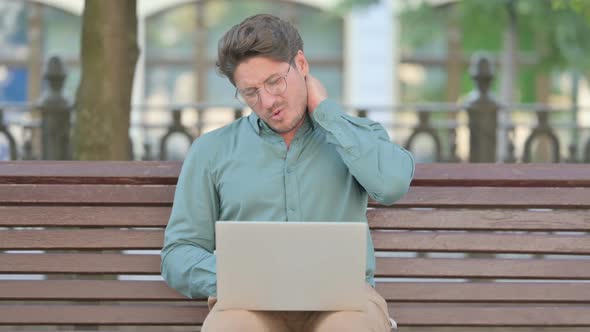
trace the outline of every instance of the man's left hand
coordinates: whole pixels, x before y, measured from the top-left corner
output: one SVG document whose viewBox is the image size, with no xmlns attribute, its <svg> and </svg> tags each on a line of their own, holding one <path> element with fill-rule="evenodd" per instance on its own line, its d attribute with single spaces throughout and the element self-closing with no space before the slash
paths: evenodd
<svg viewBox="0 0 590 332">
<path fill-rule="evenodd" d="M 208 307 L 209 311 L 211 311 L 217 302 L 217 298 L 215 297 L 208 297 Z"/>
</svg>

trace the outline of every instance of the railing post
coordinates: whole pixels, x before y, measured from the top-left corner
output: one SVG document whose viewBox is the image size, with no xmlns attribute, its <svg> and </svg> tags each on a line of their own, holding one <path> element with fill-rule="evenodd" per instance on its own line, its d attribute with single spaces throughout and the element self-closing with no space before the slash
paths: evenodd
<svg viewBox="0 0 590 332">
<path fill-rule="evenodd" d="M 545 137 L 550 140 L 550 144 L 552 149 L 552 153 L 551 160 L 556 163 L 560 162 L 561 158 L 559 139 L 552 129 L 549 124 L 549 112 L 546 110 L 541 110 L 537 112 L 538 123 L 537 127 L 533 129 L 531 133 L 525 141 L 524 147 L 523 158 L 523 162 L 528 163 L 533 161 L 533 142 L 540 137 Z"/>
<path fill-rule="evenodd" d="M 484 55 L 475 55 L 472 59 L 470 69 L 470 75 L 476 84 L 476 88 L 472 93 L 466 105 L 469 119 L 470 139 L 470 147 L 469 162 L 495 162 L 496 158 L 497 115 L 499 107 L 499 103 L 491 96 L 489 92 L 494 75 L 491 61 L 489 57 Z"/>
<path fill-rule="evenodd" d="M 141 159 L 141 160 L 146 161 L 148 161 L 155 160 L 152 154 L 152 147 L 150 143 L 145 142 L 144 144 L 143 142 L 144 152 L 144 153 Z"/>
<path fill-rule="evenodd" d="M 449 130 L 449 155 L 446 161 L 452 163 L 457 163 L 461 162 L 461 161 L 457 154 L 457 137 L 456 130 L 457 129 L 453 128 Z"/>
<path fill-rule="evenodd" d="M 43 77 L 47 83 L 47 87 L 42 94 L 38 103 L 38 108 L 40 109 L 42 117 L 42 159 L 47 160 L 66 160 L 70 159 L 70 117 L 71 105 L 63 95 L 63 88 L 66 77 L 64 65 L 59 57 L 55 56 L 50 58 L 46 66 Z"/>
<path fill-rule="evenodd" d="M 577 144 L 574 142 L 573 142 L 569 144 L 568 149 L 569 153 L 569 157 L 567 158 L 567 162 L 570 163 L 577 163 L 578 161 L 577 157 L 578 153 Z"/>
<path fill-rule="evenodd" d="M 0 135 L 4 136 L 7 141 L 8 145 L 8 157 L 12 160 L 16 160 L 17 158 L 17 150 L 16 143 L 14 138 L 4 123 L 4 113 L 3 109 L 0 108 Z"/>
<path fill-rule="evenodd" d="M 442 145 L 439 137 L 435 129 L 431 126 L 430 121 L 430 113 L 427 111 L 422 111 L 418 110 L 419 122 L 418 126 L 415 127 L 412 133 L 404 145 L 404 148 L 412 152 L 412 145 L 419 135 L 423 135 L 431 137 L 434 143 L 435 149 L 433 159 L 434 162 L 442 162 Z"/>
<path fill-rule="evenodd" d="M 185 137 L 188 142 L 189 148 L 194 139 L 194 138 L 189 132 L 182 124 L 182 109 L 173 109 L 172 112 L 172 123 L 169 127 L 167 133 L 161 138 L 160 143 L 160 151 L 159 160 L 168 160 L 169 156 L 168 149 L 168 142 L 171 137 L 175 134 L 179 134 Z"/>
<path fill-rule="evenodd" d="M 517 160 L 515 155 L 514 132 L 514 127 L 511 126 L 511 128 L 508 128 L 507 143 L 507 152 L 504 158 L 504 163 L 515 163 Z"/>
<path fill-rule="evenodd" d="M 590 163 L 590 138 L 589 138 L 586 143 L 585 147 L 584 152 L 583 162 L 586 163 Z"/>
</svg>

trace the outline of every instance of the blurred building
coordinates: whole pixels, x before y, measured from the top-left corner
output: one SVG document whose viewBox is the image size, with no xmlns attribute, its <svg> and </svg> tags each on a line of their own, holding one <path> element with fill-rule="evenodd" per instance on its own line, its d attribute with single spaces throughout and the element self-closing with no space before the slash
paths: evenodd
<svg viewBox="0 0 590 332">
<path fill-rule="evenodd" d="M 395 28 L 392 3 L 386 0 L 370 7 L 357 9 L 341 16 L 333 10 L 337 0 L 312 1 L 300 0 L 286 1 L 250 0 L 241 1 L 223 0 L 190 1 L 186 0 L 138 0 L 139 42 L 142 52 L 138 67 L 134 102 L 139 105 L 151 100 L 164 104 L 185 103 L 233 103 L 233 90 L 227 81 L 216 74 L 214 66 L 218 39 L 230 27 L 249 15 L 262 12 L 273 13 L 288 19 L 299 28 L 305 43 L 305 51 L 315 73 L 326 85 L 332 97 L 344 103 L 389 106 L 396 102 L 394 85 L 395 69 Z M 49 0 L 27 1 L 0 0 L 0 101 L 23 101 L 35 99 L 39 96 L 42 62 L 51 55 L 59 55 L 65 60 L 69 74 L 65 93 L 72 98 L 79 76 L 78 65 L 79 45 L 83 0 Z"/>
<path fill-rule="evenodd" d="M 304 41 L 304 49 L 314 74 L 325 84 L 331 97 L 354 110 L 367 110 L 363 113 L 385 125 L 394 141 L 404 145 L 415 130 L 425 120 L 441 137 L 440 142 L 420 139 L 413 148 L 421 161 L 436 160 L 433 150 L 436 144 L 442 144 L 444 160 L 467 160 L 469 135 L 466 116 L 456 104 L 465 100 L 474 88 L 468 70 L 470 56 L 487 45 L 472 42 L 479 34 L 463 30 L 453 21 L 402 21 L 398 16 L 401 4 L 421 1 L 373 0 L 370 5 L 351 6 L 342 10 L 337 0 L 137 0 L 139 28 L 138 42 L 142 51 L 136 69 L 131 132 L 135 151 L 142 151 L 147 144 L 155 150 L 170 121 L 169 110 L 183 110 L 182 123 L 192 129 L 198 124 L 196 135 L 227 123 L 234 118 L 234 87 L 215 71 L 217 41 L 226 30 L 246 17 L 259 12 L 273 13 L 289 20 L 299 29 Z M 63 94 L 72 101 L 80 78 L 79 63 L 81 23 L 84 0 L 0 0 L 0 108 L 14 105 L 26 108 L 39 98 L 42 90 L 43 63 L 51 56 L 56 54 L 64 60 L 68 74 Z M 558 121 L 574 121 L 559 133 L 562 153 L 574 141 L 582 145 L 590 136 L 590 112 L 578 112 L 577 104 L 590 105 L 590 96 L 584 80 L 573 80 L 571 73 L 565 70 L 537 77 L 529 69 L 535 65 L 534 52 L 523 52 L 518 59 L 523 78 L 516 88 L 517 98 L 512 102 L 545 103 L 569 112 L 555 113 Z M 506 137 L 511 134 L 517 155 L 523 155 L 525 142 L 536 122 L 535 112 L 526 111 L 509 117 L 499 125 L 499 160 L 504 160 L 509 147 Z M 410 41 L 410 32 L 420 28 L 436 37 L 429 42 L 418 45 Z M 428 0 L 434 10 L 452 14 L 456 0 Z M 18 117 L 6 111 L 4 120 L 13 123 L 34 121 L 36 116 Z M 24 125 L 13 129 L 21 143 L 31 137 Z M 497 70 L 494 91 L 507 80 L 505 74 Z M 196 110 L 196 105 L 218 108 L 225 111 L 216 112 Z M 432 113 L 431 119 L 419 118 L 417 110 Z M 181 144 L 176 155 L 181 157 L 187 142 Z M 501 53 L 492 54 L 495 62 L 502 62 Z"/>
</svg>

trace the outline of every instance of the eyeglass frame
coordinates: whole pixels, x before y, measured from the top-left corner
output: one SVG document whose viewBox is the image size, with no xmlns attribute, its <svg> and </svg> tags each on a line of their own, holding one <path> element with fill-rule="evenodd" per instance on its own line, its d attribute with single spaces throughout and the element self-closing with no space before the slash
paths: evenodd
<svg viewBox="0 0 590 332">
<path fill-rule="evenodd" d="M 287 71 L 284 75 L 279 75 L 276 80 L 281 79 L 286 83 L 283 91 L 279 93 L 272 93 L 267 87 L 267 82 L 271 79 L 275 77 L 273 76 L 270 77 L 263 82 L 262 87 L 255 89 L 257 98 L 255 103 L 251 105 L 246 102 L 246 98 L 240 93 L 240 89 L 236 88 L 234 98 L 238 100 L 239 103 L 245 106 L 254 107 L 259 103 L 260 99 L 260 91 L 263 87 L 268 94 L 275 96 L 279 96 L 283 94 L 287 91 L 288 85 L 287 78 L 289 74 L 291 68 L 294 64 L 293 59 L 287 63 L 289 63 L 289 67 Z M 251 88 L 246 88 L 249 89 Z"/>
</svg>

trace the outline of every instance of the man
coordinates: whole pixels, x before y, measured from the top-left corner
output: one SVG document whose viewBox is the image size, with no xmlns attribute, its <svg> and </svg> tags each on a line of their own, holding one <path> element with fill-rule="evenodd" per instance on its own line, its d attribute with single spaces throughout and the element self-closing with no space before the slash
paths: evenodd
<svg viewBox="0 0 590 332">
<path fill-rule="evenodd" d="M 366 275 L 367 287 L 367 309 L 363 311 L 317 312 L 267 312 L 240 310 L 216 310 L 214 306 L 216 293 L 216 271 L 214 229 L 216 220 L 287 221 L 365 221 L 368 196 L 383 204 L 391 204 L 407 192 L 414 170 L 414 161 L 409 153 L 391 142 L 382 126 L 371 120 L 347 116 L 335 102 L 328 100 L 325 88 L 310 72 L 299 33 L 291 24 L 271 15 L 261 14 L 248 18 L 228 31 L 219 42 L 217 67 L 236 88 L 236 98 L 252 109 L 252 114 L 200 137 L 195 141 L 187 155 L 179 178 L 162 254 L 162 275 L 171 287 L 191 298 L 208 296 L 211 310 L 203 325 L 203 331 L 270 331 L 274 332 L 291 331 L 356 331 L 386 332 L 392 329 L 385 300 L 374 289 L 375 258 L 373 245 L 369 234 Z"/>
</svg>

